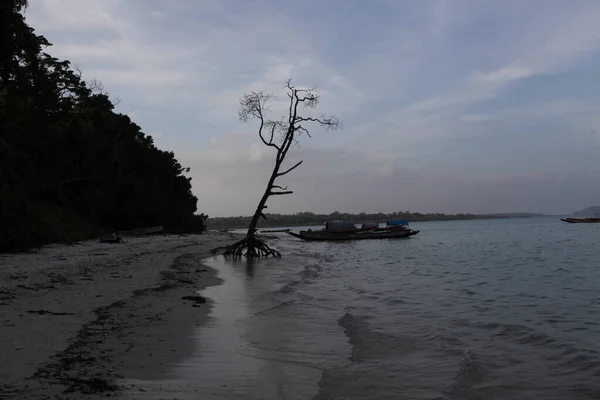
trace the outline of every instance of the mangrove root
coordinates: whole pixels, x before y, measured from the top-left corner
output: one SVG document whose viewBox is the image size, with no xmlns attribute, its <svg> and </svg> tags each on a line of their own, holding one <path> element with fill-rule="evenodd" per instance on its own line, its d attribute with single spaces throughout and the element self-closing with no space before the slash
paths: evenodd
<svg viewBox="0 0 600 400">
<path fill-rule="evenodd" d="M 225 250 L 224 255 L 227 256 L 241 257 L 242 256 L 254 258 L 274 256 L 272 257 L 280 258 L 281 254 L 277 251 L 271 248 L 264 242 L 253 236 L 248 236 L 230 246 Z"/>
</svg>

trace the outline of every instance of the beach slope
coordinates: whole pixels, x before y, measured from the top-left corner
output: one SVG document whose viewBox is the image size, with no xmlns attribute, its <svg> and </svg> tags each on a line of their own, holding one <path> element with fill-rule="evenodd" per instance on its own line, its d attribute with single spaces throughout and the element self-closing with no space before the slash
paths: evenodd
<svg viewBox="0 0 600 400">
<path fill-rule="evenodd" d="M 168 374 L 169 369 L 191 352 L 193 327 L 204 322 L 210 310 L 210 301 L 197 296 L 197 291 L 220 282 L 215 271 L 202 265 L 202 259 L 211 255 L 210 250 L 233 242 L 236 238 L 233 234 L 211 232 L 201 235 L 168 235 L 128 238 L 125 243 L 105 244 L 89 241 L 71 245 L 52 245 L 35 252 L 0 255 L 0 362 L 3 366 L 0 372 L 0 398 L 39 399 L 64 398 L 84 398 L 113 393 L 119 389 L 116 383 L 123 377 L 150 379 Z"/>
</svg>

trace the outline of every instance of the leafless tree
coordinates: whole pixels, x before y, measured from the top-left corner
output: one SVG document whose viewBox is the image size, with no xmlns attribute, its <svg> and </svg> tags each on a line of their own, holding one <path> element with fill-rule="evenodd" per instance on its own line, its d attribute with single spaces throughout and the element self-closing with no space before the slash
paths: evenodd
<svg viewBox="0 0 600 400">
<path fill-rule="evenodd" d="M 256 237 L 256 228 L 260 218 L 267 218 L 264 211 L 267 207 L 267 200 L 272 196 L 293 194 L 288 188 L 277 183 L 278 179 L 286 175 L 301 165 L 302 160 L 287 168 L 281 168 L 292 145 L 296 143 L 299 136 L 304 135 L 311 137 L 308 129 L 310 125 L 316 125 L 328 130 L 333 130 L 341 127 L 341 121 L 336 117 L 323 114 L 319 117 L 300 116 L 300 110 L 316 108 L 319 102 L 320 96 L 317 88 L 301 89 L 291 85 L 291 78 L 286 83 L 287 95 L 289 99 L 289 106 L 288 115 L 278 120 L 268 120 L 265 115 L 270 111 L 267 103 L 274 96 L 258 91 L 253 91 L 246 94 L 240 99 L 240 106 L 238 112 L 239 117 L 242 122 L 256 119 L 260 123 L 258 131 L 259 136 L 264 144 L 276 150 L 275 164 L 264 193 L 251 220 L 246 236 L 226 249 L 224 255 L 255 257 L 281 256 L 281 254 Z"/>
</svg>

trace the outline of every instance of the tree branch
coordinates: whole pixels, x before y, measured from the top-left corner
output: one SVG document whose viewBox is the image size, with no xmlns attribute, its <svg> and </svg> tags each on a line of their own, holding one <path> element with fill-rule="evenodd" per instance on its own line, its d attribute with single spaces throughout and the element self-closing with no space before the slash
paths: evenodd
<svg viewBox="0 0 600 400">
<path fill-rule="evenodd" d="M 271 127 L 270 137 L 269 142 L 271 144 L 273 144 L 273 140 L 274 132 L 277 126 L 277 123 L 274 122 Z M 277 145 L 276 147 L 278 148 Z"/>
<path fill-rule="evenodd" d="M 293 89 L 290 85 L 291 81 L 290 77 L 286 85 L 288 89 L 292 91 L 292 94 L 289 93 L 287 94 L 290 100 L 289 111 L 288 118 L 289 116 L 289 123 L 288 125 L 292 127 L 293 123 L 292 119 L 294 114 L 293 111 L 294 99 L 293 92 L 294 94 Z"/>
<path fill-rule="evenodd" d="M 285 191 L 277 192 L 271 191 L 270 190 L 269 195 L 282 195 L 293 194 L 293 191 Z"/>
<path fill-rule="evenodd" d="M 307 121 L 312 122 L 316 122 L 327 129 L 331 129 L 331 130 L 339 128 L 341 125 L 341 121 L 336 117 L 323 115 L 319 118 L 305 117 L 296 117 L 294 123 Z"/>
<path fill-rule="evenodd" d="M 277 127 L 280 123 L 277 121 L 272 121 L 262 122 L 262 117 L 261 120 L 261 126 L 259 129 L 259 135 L 263 143 L 268 146 L 276 148 L 278 150 L 280 150 L 280 147 L 274 143 L 273 142 L 274 132 Z M 264 138 L 263 133 L 262 131 L 264 126 L 270 127 L 270 138 L 268 141 Z"/>
<path fill-rule="evenodd" d="M 265 94 L 261 91 L 253 91 L 246 94 L 240 99 L 240 106 L 238 110 L 238 116 L 242 122 L 246 122 L 251 119 L 256 118 L 262 118 L 265 111 L 269 111 L 268 105 L 267 107 L 266 102 L 274 96 Z"/>
<path fill-rule="evenodd" d="M 266 103 L 274 96 L 267 94 L 265 94 L 261 91 L 253 91 L 243 96 L 240 100 L 240 106 L 238 110 L 238 116 L 242 122 L 246 122 L 251 119 L 260 119 L 259 136 L 264 144 L 268 146 L 273 147 L 279 150 L 280 148 L 277 144 L 273 143 L 274 132 L 281 123 L 277 121 L 269 121 L 265 120 L 265 111 L 270 111 Z M 270 131 L 270 136 L 269 140 L 266 139 L 263 131 L 266 126 Z"/>
<path fill-rule="evenodd" d="M 276 176 L 279 177 L 287 174 L 296 168 L 303 163 L 303 160 L 301 160 L 293 166 L 287 170 L 283 172 L 277 174 Z"/>
<path fill-rule="evenodd" d="M 286 187 L 282 187 L 278 185 L 273 185 L 272 188 L 276 188 L 281 190 L 285 190 L 283 191 L 287 190 L 287 185 Z"/>
<path fill-rule="evenodd" d="M 307 129 L 303 127 L 300 124 L 296 129 L 296 131 L 304 132 L 307 136 L 311 138 L 312 137 Z"/>
</svg>

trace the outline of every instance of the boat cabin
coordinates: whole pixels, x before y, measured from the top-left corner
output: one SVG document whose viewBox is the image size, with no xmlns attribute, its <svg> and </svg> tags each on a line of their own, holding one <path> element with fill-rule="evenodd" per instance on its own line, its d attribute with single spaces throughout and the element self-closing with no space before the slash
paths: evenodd
<svg viewBox="0 0 600 400">
<path fill-rule="evenodd" d="M 326 222 L 325 225 L 325 230 L 328 231 L 332 232 L 341 231 L 352 231 L 357 229 L 355 224 L 351 222 L 345 221 L 334 221 L 330 222 Z"/>
<path fill-rule="evenodd" d="M 397 230 L 403 230 L 408 229 L 409 225 L 409 221 L 407 220 L 389 220 L 387 221 L 386 222 L 386 229 Z"/>
</svg>

